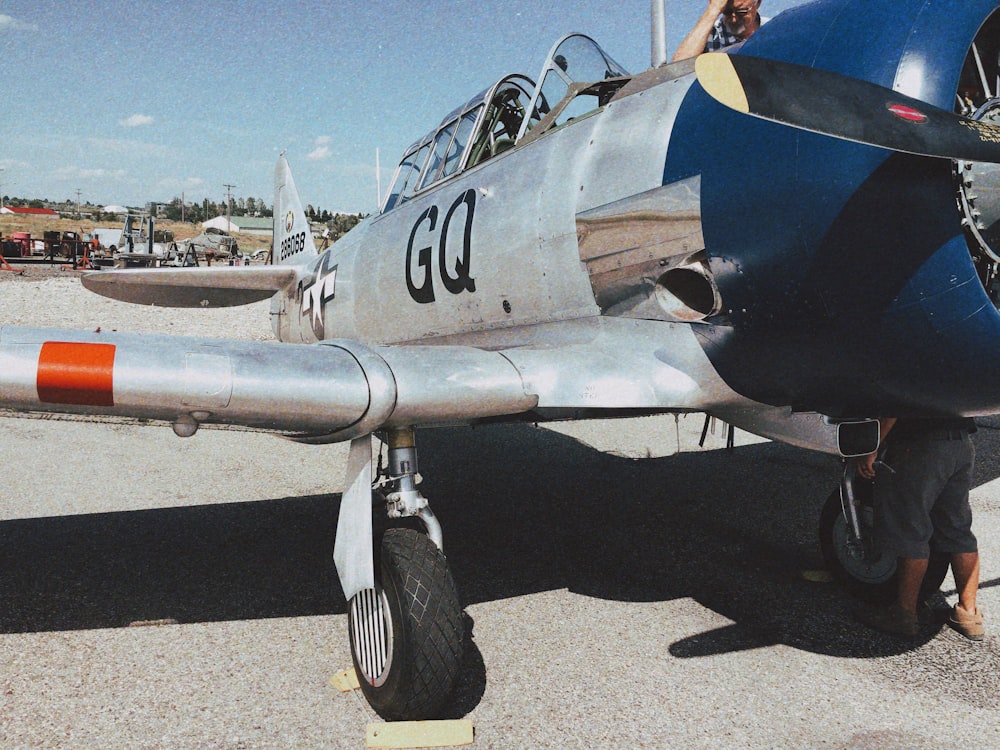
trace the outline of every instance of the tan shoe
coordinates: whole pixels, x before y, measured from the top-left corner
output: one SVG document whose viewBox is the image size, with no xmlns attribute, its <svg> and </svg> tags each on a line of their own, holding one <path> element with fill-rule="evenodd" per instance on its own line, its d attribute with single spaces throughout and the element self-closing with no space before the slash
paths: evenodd
<svg viewBox="0 0 1000 750">
<path fill-rule="evenodd" d="M 958 632 L 970 640 L 979 641 L 984 638 L 984 622 L 983 613 L 981 609 L 977 607 L 974 613 L 970 613 L 959 604 L 956 604 L 953 608 L 948 621 L 949 625 Z"/>
</svg>

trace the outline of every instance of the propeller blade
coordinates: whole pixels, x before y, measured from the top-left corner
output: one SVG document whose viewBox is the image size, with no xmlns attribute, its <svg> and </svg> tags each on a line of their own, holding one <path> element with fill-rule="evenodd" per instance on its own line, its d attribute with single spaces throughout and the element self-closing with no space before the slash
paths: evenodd
<svg viewBox="0 0 1000 750">
<path fill-rule="evenodd" d="M 722 53 L 706 53 L 697 58 L 695 67 L 698 81 L 710 96 L 726 106 L 743 113 L 820 134 L 906 153 L 959 160 L 1000 163 L 1000 127 L 969 119 L 872 83 L 809 67 L 762 58 Z"/>
</svg>

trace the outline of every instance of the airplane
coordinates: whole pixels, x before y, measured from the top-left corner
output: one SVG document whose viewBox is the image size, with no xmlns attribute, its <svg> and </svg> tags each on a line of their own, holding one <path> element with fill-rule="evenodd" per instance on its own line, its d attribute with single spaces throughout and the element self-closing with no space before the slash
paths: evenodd
<svg viewBox="0 0 1000 750">
<path fill-rule="evenodd" d="M 363 693 L 387 720 L 432 718 L 443 708 L 461 668 L 464 624 L 440 525 L 419 487 L 416 434 L 433 426 L 704 412 L 757 435 L 848 458 L 877 449 L 879 416 L 1000 414 L 1000 312 L 998 308 L 1000 189 L 1000 9 L 996 0 L 817 0 L 778 14 L 741 45 L 630 75 L 588 36 L 573 33 L 555 42 L 536 79 L 513 73 L 460 105 L 405 151 L 381 208 L 322 253 L 317 250 L 284 154 L 275 169 L 273 266 L 100 271 L 82 276 L 83 286 L 106 297 L 139 304 L 207 308 L 269 300 L 275 343 L 10 327 L 0 328 L 0 408 L 11 414 L 55 413 L 170 423 L 177 436 L 190 437 L 204 425 L 235 425 L 311 444 L 350 442 L 333 555 L 346 599 L 352 656 Z M 822 533 L 841 574 L 864 583 L 884 582 L 895 570 L 872 541 L 847 472 Z"/>
</svg>

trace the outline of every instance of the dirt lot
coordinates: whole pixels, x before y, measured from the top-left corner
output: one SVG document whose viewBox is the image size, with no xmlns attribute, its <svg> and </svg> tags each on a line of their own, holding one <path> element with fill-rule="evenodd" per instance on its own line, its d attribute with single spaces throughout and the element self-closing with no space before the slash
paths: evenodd
<svg viewBox="0 0 1000 750">
<path fill-rule="evenodd" d="M 42 238 L 44 231 L 77 232 L 82 235 L 89 233 L 96 227 L 121 227 L 121 222 L 111 221 L 95 222 L 91 220 L 53 219 L 46 217 L 25 217 L 10 215 L 0 215 L 0 237 L 9 238 L 14 232 L 28 232 L 35 238 Z M 161 220 L 156 222 L 156 228 L 172 231 L 177 242 L 192 238 L 202 232 L 200 225 L 183 222 L 177 222 Z M 268 248 L 272 240 L 268 237 L 240 233 L 237 237 L 241 252 L 251 255 L 258 250 Z"/>
</svg>

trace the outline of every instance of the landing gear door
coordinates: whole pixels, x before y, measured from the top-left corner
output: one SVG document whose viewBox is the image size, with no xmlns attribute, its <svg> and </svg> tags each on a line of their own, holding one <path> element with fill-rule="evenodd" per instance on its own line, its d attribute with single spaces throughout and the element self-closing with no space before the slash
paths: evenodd
<svg viewBox="0 0 1000 750">
<path fill-rule="evenodd" d="M 341 584 L 347 601 L 351 601 L 356 594 L 365 589 L 373 589 L 375 585 L 374 578 L 372 508 L 371 435 L 352 440 L 348 460 L 347 480 L 342 497 L 336 534 L 334 557 Z"/>
</svg>

